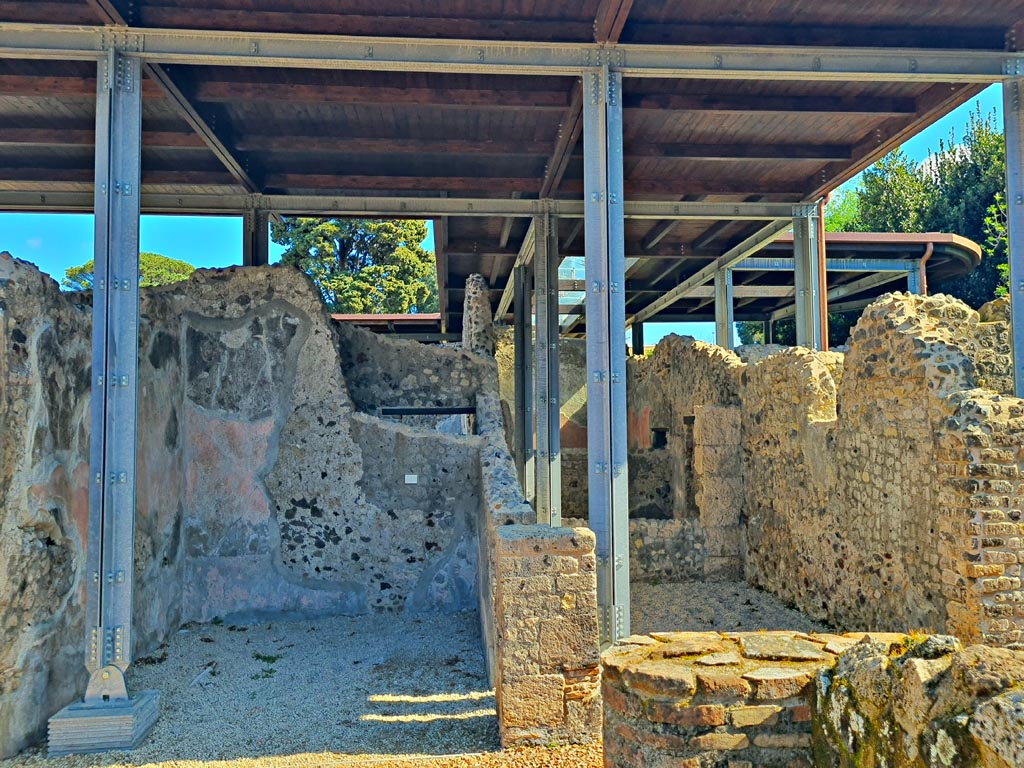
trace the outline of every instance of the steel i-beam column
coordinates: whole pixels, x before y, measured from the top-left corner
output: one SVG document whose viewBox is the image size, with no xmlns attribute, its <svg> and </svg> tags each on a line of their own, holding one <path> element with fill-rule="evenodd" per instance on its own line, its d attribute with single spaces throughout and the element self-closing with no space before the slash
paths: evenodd
<svg viewBox="0 0 1024 768">
<path fill-rule="evenodd" d="M 532 313 L 533 271 L 527 264 L 513 268 L 513 301 L 514 327 L 513 331 L 515 378 L 515 411 L 514 430 L 515 458 L 520 484 L 527 501 L 533 503 L 535 495 L 534 486 L 534 429 L 532 348 L 533 344 Z"/>
<path fill-rule="evenodd" d="M 727 269 L 716 272 L 714 280 L 715 301 L 716 335 L 716 344 L 726 349 L 732 349 L 733 329 L 733 277 L 732 270 Z"/>
<path fill-rule="evenodd" d="M 632 344 L 632 354 L 638 356 L 643 356 L 645 349 L 643 323 L 635 323 L 631 326 Z"/>
<path fill-rule="evenodd" d="M 124 674 L 131 660 L 136 471 L 137 391 L 139 316 L 139 243 L 141 139 L 141 59 L 112 50 L 99 64 L 96 118 L 95 229 L 91 411 L 89 520 L 86 573 L 85 665 L 90 675 L 83 704 L 72 704 L 50 720 L 50 754 L 59 754 L 131 747 L 140 742 L 157 718 L 159 693 L 151 690 L 129 698 Z M 133 727 L 114 736 L 109 721 L 129 717 Z"/>
<path fill-rule="evenodd" d="M 265 266 L 269 264 L 269 214 L 264 210 L 249 209 L 243 215 L 243 266 Z"/>
<path fill-rule="evenodd" d="M 589 522 L 597 537 L 597 584 L 602 645 L 629 635 L 628 483 L 626 426 L 625 281 L 621 73 L 610 72 L 607 66 L 588 70 L 584 76 L 584 155 L 586 314 Z"/>
<path fill-rule="evenodd" d="M 1024 76 L 1006 79 L 1003 84 L 1005 137 L 1006 145 L 1006 187 L 1007 231 L 1010 273 L 1009 278 L 1009 293 L 1011 300 L 1015 393 L 1017 397 L 1024 397 L 1024 103 Z"/>
<path fill-rule="evenodd" d="M 793 224 L 795 284 L 796 292 L 796 344 L 815 350 L 822 350 L 822 316 L 820 298 L 820 275 L 818 251 L 817 205 L 807 205 L 796 208 Z"/>
<path fill-rule="evenodd" d="M 536 481 L 535 485 L 537 522 L 557 527 L 561 525 L 560 410 L 559 403 L 559 315 L 557 218 L 546 214 L 535 218 L 535 249 L 534 254 L 536 313 L 536 410 L 537 424 Z"/>
</svg>

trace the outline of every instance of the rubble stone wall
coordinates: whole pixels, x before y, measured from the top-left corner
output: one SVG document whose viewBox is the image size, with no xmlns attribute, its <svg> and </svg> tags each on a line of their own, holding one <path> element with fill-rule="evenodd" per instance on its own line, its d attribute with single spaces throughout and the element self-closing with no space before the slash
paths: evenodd
<svg viewBox="0 0 1024 768">
<path fill-rule="evenodd" d="M 854 330 L 846 357 L 792 349 L 747 369 L 742 390 L 745 505 L 748 543 L 747 578 L 817 617 L 851 629 L 925 629 L 998 644 L 1018 642 L 1024 629 L 1024 611 L 1020 611 L 1019 508 L 1014 502 L 1021 462 L 1021 402 L 1011 397 L 977 389 L 978 369 L 974 356 L 991 357 L 990 339 L 998 335 L 976 313 L 954 299 L 891 294 L 870 305 Z"/>
<path fill-rule="evenodd" d="M 1024 652 L 980 646 L 964 648 L 952 637 L 877 633 L 833 635 L 773 631 L 756 633 L 672 632 L 627 638 L 601 655 L 605 764 L 614 768 L 638 766 L 696 768 L 703 766 L 803 766 L 821 768 L 1007 768 L 1024 764 L 1024 687 Z"/>
<path fill-rule="evenodd" d="M 482 500 L 481 438 L 415 429 L 361 412 L 360 403 L 420 404 L 431 389 L 473 404 L 485 382 L 494 382 L 494 360 L 461 351 L 430 349 L 413 342 L 386 342 L 364 331 L 334 329 L 309 281 L 291 268 L 199 270 L 189 281 L 143 291 L 141 303 L 134 655 L 147 654 L 183 622 L 221 617 L 238 621 L 281 612 L 312 614 L 377 610 L 450 611 L 478 606 L 477 528 Z M 48 717 L 84 691 L 84 568 L 88 513 L 91 296 L 65 293 L 29 264 L 0 256 L 0 392 L 2 461 L 0 496 L 0 756 L 16 752 L 40 734 Z M 389 385 L 372 390 L 368 382 L 376 375 Z"/>
</svg>

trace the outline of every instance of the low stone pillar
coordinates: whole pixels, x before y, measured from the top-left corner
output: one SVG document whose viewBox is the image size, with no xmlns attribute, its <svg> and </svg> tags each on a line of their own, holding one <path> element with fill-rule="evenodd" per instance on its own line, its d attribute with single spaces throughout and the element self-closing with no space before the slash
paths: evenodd
<svg viewBox="0 0 1024 768">
<path fill-rule="evenodd" d="M 497 527 L 494 576 L 497 647 L 496 669 L 497 675 L 496 694 L 502 745 L 566 743 L 586 743 L 600 739 L 601 707 L 599 684 L 599 641 L 597 621 L 595 535 L 586 528 L 570 529 L 536 525 L 506 525 Z"/>
<path fill-rule="evenodd" d="M 722 633 L 710 632 L 669 632 L 628 638 L 602 655 L 602 691 L 604 702 L 605 768 L 697 768 L 713 765 L 747 768 L 754 766 L 810 766 L 815 674 L 836 664 L 837 653 L 855 644 L 862 636 L 808 635 L 792 632 Z"/>
</svg>

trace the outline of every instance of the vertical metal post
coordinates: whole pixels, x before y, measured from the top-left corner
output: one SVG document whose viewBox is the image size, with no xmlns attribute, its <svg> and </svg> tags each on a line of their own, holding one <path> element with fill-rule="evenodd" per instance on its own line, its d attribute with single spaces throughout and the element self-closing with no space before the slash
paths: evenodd
<svg viewBox="0 0 1024 768">
<path fill-rule="evenodd" d="M 922 294 L 921 272 L 919 268 L 907 272 L 908 293 L 918 295 Z"/>
<path fill-rule="evenodd" d="M 531 299 L 533 288 L 533 278 L 531 266 L 515 266 L 513 274 L 514 327 L 513 332 L 515 367 L 515 414 L 514 429 L 515 457 L 520 484 L 527 501 L 533 502 L 534 496 L 533 376 L 532 355 L 533 340 Z"/>
<path fill-rule="evenodd" d="M 812 205 L 798 207 L 794 212 L 794 258 L 796 301 L 796 344 L 815 350 L 822 350 L 822 315 L 820 297 L 820 274 L 818 244 L 817 207 Z"/>
<path fill-rule="evenodd" d="M 243 213 L 243 266 L 264 266 L 269 264 L 269 216 L 266 211 L 251 209 Z"/>
<path fill-rule="evenodd" d="M 625 279 L 621 73 L 610 72 L 607 66 L 588 70 L 584 76 L 584 156 L 586 311 L 588 424 L 589 522 L 597 537 L 597 572 L 599 615 L 603 645 L 629 634 L 628 479 L 626 432 Z"/>
<path fill-rule="evenodd" d="M 644 337 L 643 323 L 635 323 L 631 326 L 632 342 L 632 354 L 638 356 L 643 356 L 645 352 Z"/>
<path fill-rule="evenodd" d="M 729 269 L 717 271 L 714 278 L 715 302 L 716 334 L 716 345 L 728 349 L 732 349 L 733 327 L 733 272 Z"/>
<path fill-rule="evenodd" d="M 139 238 L 141 142 L 141 60 L 113 50 L 99 65 L 96 122 L 95 249 L 92 357 L 89 532 L 87 552 L 86 666 L 91 674 L 85 702 L 128 698 L 122 675 L 130 663 L 136 485 L 136 450 L 139 290 Z"/>
<path fill-rule="evenodd" d="M 773 321 L 769 318 L 764 321 L 764 340 L 765 344 L 773 344 Z"/>
<path fill-rule="evenodd" d="M 536 501 L 537 523 L 557 527 L 561 525 L 560 420 L 559 377 L 558 234 L 557 218 L 547 214 L 534 219 L 535 245 L 534 255 L 536 310 L 536 414 L 537 418 Z"/>
<path fill-rule="evenodd" d="M 1005 140 L 1006 144 L 1006 193 L 1009 276 L 1009 293 L 1011 302 L 1015 392 L 1017 397 L 1024 397 L 1024 105 L 1024 77 L 1015 77 L 1004 80 L 1003 84 Z"/>
</svg>

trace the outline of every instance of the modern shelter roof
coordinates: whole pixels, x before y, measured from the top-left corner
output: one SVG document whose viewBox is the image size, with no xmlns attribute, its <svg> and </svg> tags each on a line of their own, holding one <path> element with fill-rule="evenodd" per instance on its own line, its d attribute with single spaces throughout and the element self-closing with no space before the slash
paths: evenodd
<svg viewBox="0 0 1024 768">
<path fill-rule="evenodd" d="M 1024 0 L 969 4 L 958 0 L 703 0 L 584 0 L 558 3 L 523 0 L 26 0 L 0 3 L 0 30 L 15 24 L 92 26 L 121 25 L 140 30 L 185 30 L 365 37 L 367 58 L 380 38 L 580 45 L 707 46 L 707 55 L 726 66 L 739 49 L 753 54 L 767 46 L 812 46 L 827 54 L 870 47 L 899 61 L 909 78 L 640 77 L 626 71 L 623 86 L 625 193 L 632 200 L 795 203 L 814 200 L 844 182 L 911 135 L 975 96 L 985 82 L 914 77 L 918 57 L 929 52 L 1016 51 L 1016 26 L 1024 17 Z M 572 72 L 551 75 L 450 71 L 414 71 L 195 63 L 182 58 L 147 64 L 143 86 L 143 195 L 285 195 L 581 199 L 583 191 L 581 82 Z M 0 58 L 0 209 L 76 209 L 86 206 L 92 189 L 96 64 L 80 60 Z M 648 283 L 629 300 L 628 313 L 645 306 L 661 286 L 676 284 L 762 226 L 751 221 L 667 221 L 627 219 L 626 246 L 631 284 Z M 458 330 L 460 293 L 467 275 L 479 271 L 491 281 L 496 309 L 529 227 L 529 219 L 454 215 L 438 221 L 446 325 Z M 579 219 L 562 219 L 559 232 L 563 255 L 582 255 Z M 700 315 L 685 300 L 664 313 Z M 766 307 L 751 301 L 750 313 Z"/>
</svg>

